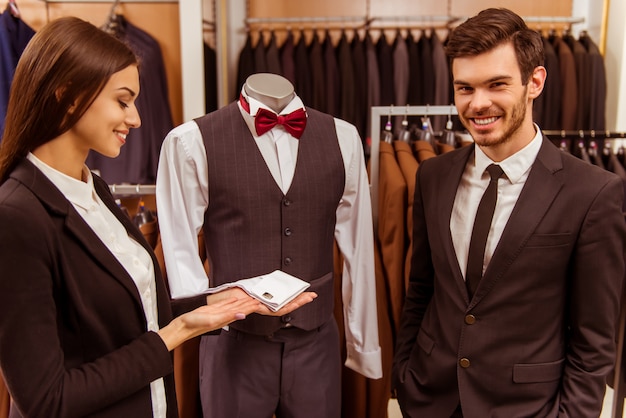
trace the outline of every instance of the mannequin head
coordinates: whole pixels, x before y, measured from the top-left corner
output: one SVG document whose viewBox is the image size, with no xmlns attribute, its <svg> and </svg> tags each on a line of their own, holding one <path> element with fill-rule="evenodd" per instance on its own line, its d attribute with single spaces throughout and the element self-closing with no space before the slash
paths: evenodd
<svg viewBox="0 0 626 418">
<path fill-rule="evenodd" d="M 279 75 L 270 73 L 257 73 L 248 77 L 244 86 L 246 93 L 251 97 L 261 102 L 269 107 L 278 114 L 294 97 L 294 88 L 291 82 L 285 78 Z"/>
</svg>

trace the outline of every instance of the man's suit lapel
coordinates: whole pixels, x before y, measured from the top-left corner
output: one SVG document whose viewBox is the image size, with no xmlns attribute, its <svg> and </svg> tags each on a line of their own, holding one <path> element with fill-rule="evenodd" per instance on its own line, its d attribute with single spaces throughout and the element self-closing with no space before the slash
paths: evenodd
<svg viewBox="0 0 626 418">
<path fill-rule="evenodd" d="M 440 191 L 437 196 L 437 211 L 441 214 L 438 235 L 442 238 L 447 260 L 450 264 L 450 271 L 454 272 L 454 278 L 459 290 L 466 300 L 468 299 L 464 278 L 458 263 L 450 229 L 450 223 L 454 202 L 458 187 L 460 181 L 469 157 L 473 154 L 474 145 L 465 147 L 450 160 L 449 165 L 441 174 L 442 183 L 442 187 L 438 187 Z"/>
<path fill-rule="evenodd" d="M 472 305 L 478 303 L 482 297 L 490 291 L 512 263 L 535 230 L 563 186 L 563 182 L 556 173 L 562 169 L 561 152 L 544 138 L 542 146 L 529 174 L 525 184 L 483 277 L 472 300 Z"/>
<path fill-rule="evenodd" d="M 127 289 L 141 307 L 141 303 L 137 288 L 131 277 L 105 245 L 52 182 L 33 165 L 26 160 L 10 175 L 20 181 L 35 194 L 53 216 L 65 217 L 65 226 L 69 232 L 81 245 L 85 249 L 85 253 L 92 257 L 97 264 L 107 271 Z M 139 242 L 145 241 L 142 236 Z"/>
</svg>

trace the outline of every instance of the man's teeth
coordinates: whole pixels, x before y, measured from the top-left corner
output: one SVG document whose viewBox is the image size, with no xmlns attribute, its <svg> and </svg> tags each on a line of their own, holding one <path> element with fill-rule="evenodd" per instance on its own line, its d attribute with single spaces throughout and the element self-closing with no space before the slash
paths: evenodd
<svg viewBox="0 0 626 418">
<path fill-rule="evenodd" d="M 489 118 L 485 118 L 479 119 L 475 118 L 474 121 L 476 124 L 481 125 L 486 125 L 495 122 L 497 119 L 497 117 L 491 117 Z"/>
</svg>

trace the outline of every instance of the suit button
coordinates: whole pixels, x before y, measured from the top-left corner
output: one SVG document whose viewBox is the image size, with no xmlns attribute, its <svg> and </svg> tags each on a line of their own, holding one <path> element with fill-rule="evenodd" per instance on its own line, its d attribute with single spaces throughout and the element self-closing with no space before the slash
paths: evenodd
<svg viewBox="0 0 626 418">
<path fill-rule="evenodd" d="M 476 322 L 476 318 L 474 315 L 470 314 L 469 314 L 465 316 L 465 323 L 469 325 L 471 325 L 475 323 Z"/>
<path fill-rule="evenodd" d="M 286 236 L 290 236 L 292 234 L 292 230 L 288 227 L 284 229 L 284 235 Z"/>
<path fill-rule="evenodd" d="M 470 367 L 470 360 L 466 358 L 461 358 L 459 361 L 459 365 L 463 368 L 467 368 Z"/>
<path fill-rule="evenodd" d="M 286 315 L 282 317 L 281 316 L 281 321 L 286 324 L 290 322 L 291 322 L 292 318 L 290 315 Z"/>
<path fill-rule="evenodd" d="M 284 265 L 288 266 L 289 265 L 292 263 L 292 259 L 290 257 L 286 257 L 284 260 Z"/>
</svg>

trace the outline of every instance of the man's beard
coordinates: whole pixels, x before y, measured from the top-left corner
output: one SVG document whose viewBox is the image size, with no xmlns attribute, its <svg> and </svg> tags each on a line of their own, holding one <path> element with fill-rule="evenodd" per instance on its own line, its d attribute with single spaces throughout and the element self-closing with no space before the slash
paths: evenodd
<svg viewBox="0 0 626 418">
<path fill-rule="evenodd" d="M 486 147 L 496 146 L 508 142 L 523 124 L 527 109 L 526 94 L 528 86 L 525 86 L 524 91 L 519 101 L 514 106 L 508 118 L 508 125 L 502 135 L 493 139 L 489 139 L 488 135 L 480 135 L 477 144 Z M 468 119 L 466 127 L 467 128 L 469 124 L 469 120 Z M 471 129 L 467 129 L 471 132 Z"/>
</svg>

